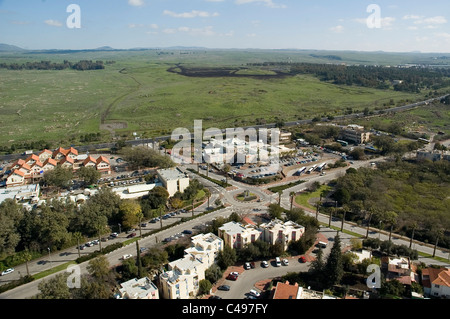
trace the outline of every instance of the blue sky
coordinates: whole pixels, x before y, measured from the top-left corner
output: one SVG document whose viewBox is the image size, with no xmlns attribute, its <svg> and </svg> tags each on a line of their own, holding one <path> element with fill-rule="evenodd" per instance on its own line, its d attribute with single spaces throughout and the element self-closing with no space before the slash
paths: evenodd
<svg viewBox="0 0 450 319">
<path fill-rule="evenodd" d="M 421 1 L 333 0 L 61 0 L 0 0 L 0 42 L 15 45 L 29 49 L 88 49 L 106 46 L 122 49 L 140 47 L 195 46 L 212 48 L 313 49 L 406 52 L 412 51 L 433 52 L 450 52 L 450 0 Z M 71 3 L 80 6 L 81 28 L 68 28 L 66 21 L 70 14 L 66 10 Z M 370 4 L 375 4 L 379 9 L 380 27 L 368 28 L 367 19 L 376 12 L 367 10 Z"/>
</svg>

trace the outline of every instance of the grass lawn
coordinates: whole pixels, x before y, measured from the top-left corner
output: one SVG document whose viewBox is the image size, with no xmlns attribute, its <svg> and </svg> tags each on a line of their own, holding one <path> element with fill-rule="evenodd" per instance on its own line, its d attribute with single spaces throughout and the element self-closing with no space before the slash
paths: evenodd
<svg viewBox="0 0 450 319">
<path fill-rule="evenodd" d="M 287 53 L 272 52 L 197 52 L 183 56 L 179 54 L 160 56 L 157 51 L 139 52 L 98 52 L 57 55 L 19 56 L 15 58 L 0 56 L 0 61 L 22 63 L 35 60 L 49 60 L 57 62 L 86 60 L 115 60 L 115 64 L 107 65 L 105 70 L 89 71 L 76 71 L 72 70 L 50 71 L 25 70 L 19 71 L 0 69 L 0 125 L 3 129 L 0 138 L 0 146 L 27 141 L 45 140 L 59 146 L 80 145 L 80 134 L 102 132 L 102 141 L 108 141 L 111 137 L 109 131 L 101 129 L 100 123 L 122 123 L 124 127 L 115 129 L 116 135 L 125 138 L 132 138 L 132 133 L 137 132 L 142 138 L 171 134 L 174 128 L 183 127 L 191 129 L 195 119 L 203 120 L 203 128 L 223 128 L 253 125 L 259 122 L 273 123 L 278 119 L 284 121 L 311 118 L 320 115 L 334 115 L 343 113 L 349 107 L 361 111 L 366 107 L 372 109 L 390 101 L 413 100 L 422 99 L 421 95 L 348 86 L 339 86 L 323 82 L 312 76 L 301 75 L 282 78 L 217 77 L 199 78 L 188 77 L 166 71 L 177 63 L 207 66 L 241 65 L 250 62 L 260 62 L 278 60 Z M 239 72 L 251 74 L 269 74 L 270 71 L 253 68 Z"/>
<path fill-rule="evenodd" d="M 305 192 L 295 197 L 295 202 L 300 205 L 309 208 L 315 211 L 315 207 L 309 203 L 309 199 L 316 197 L 320 197 L 321 192 L 325 190 L 329 191 L 333 188 L 327 185 L 321 185 L 320 189 L 319 187 L 315 192 Z"/>
</svg>

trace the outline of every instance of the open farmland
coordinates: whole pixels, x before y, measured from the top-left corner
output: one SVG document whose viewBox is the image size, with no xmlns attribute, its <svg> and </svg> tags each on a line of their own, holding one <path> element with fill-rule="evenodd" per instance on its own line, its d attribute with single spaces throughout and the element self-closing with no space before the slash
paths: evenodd
<svg viewBox="0 0 450 319">
<path fill-rule="evenodd" d="M 150 50 L 139 52 L 94 52 L 66 54 L 41 54 L 22 56 L 0 56 L 0 62 L 12 62 L 23 63 L 29 61 L 51 60 L 57 62 L 65 60 L 76 61 L 83 59 L 115 60 L 114 64 L 106 66 L 105 70 L 85 71 L 64 70 L 60 71 L 26 70 L 16 71 L 0 69 L 0 125 L 3 129 L 0 138 L 0 146 L 32 140 L 44 140 L 60 144 L 79 144 L 81 134 L 102 132 L 102 141 L 110 141 L 111 133 L 129 139 L 133 132 L 138 132 L 143 138 L 170 134 L 173 129 L 179 127 L 192 128 L 194 119 L 202 119 L 204 127 L 217 127 L 222 128 L 312 118 L 316 116 L 344 114 L 348 108 L 360 111 L 367 107 L 373 109 L 394 102 L 420 100 L 424 95 L 326 83 L 311 75 L 280 76 L 272 70 L 253 68 L 249 69 L 239 68 L 247 62 L 281 59 L 282 53 L 260 53 L 200 51 L 184 55 L 177 51 L 172 55 Z M 190 66 L 234 68 L 239 67 L 235 75 L 191 77 L 168 71 L 175 70 L 179 63 Z M 105 124 L 111 124 L 108 131 Z M 234 57 L 237 63 L 232 63 Z"/>
</svg>

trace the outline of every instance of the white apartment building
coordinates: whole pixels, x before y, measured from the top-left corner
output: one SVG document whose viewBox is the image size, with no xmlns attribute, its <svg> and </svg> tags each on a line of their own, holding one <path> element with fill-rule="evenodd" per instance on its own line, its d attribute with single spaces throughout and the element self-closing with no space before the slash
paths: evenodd
<svg viewBox="0 0 450 319">
<path fill-rule="evenodd" d="M 357 144 L 362 144 L 368 142 L 370 138 L 370 132 L 366 132 L 364 127 L 357 125 L 354 124 L 350 125 L 341 127 L 341 130 L 339 138 L 345 141 L 349 141 L 354 143 Z"/>
<path fill-rule="evenodd" d="M 275 219 L 270 222 L 262 224 L 259 226 L 262 231 L 262 240 L 271 244 L 279 243 L 283 245 L 286 250 L 288 245 L 292 241 L 299 240 L 303 235 L 305 231 L 305 227 L 298 224 L 292 221 L 284 222 L 278 219 Z"/>
<path fill-rule="evenodd" d="M 171 197 L 178 191 L 182 193 L 189 185 L 189 177 L 177 169 L 165 169 L 157 170 L 157 174 L 159 179 L 164 186 L 168 192 L 170 197 Z"/>
<path fill-rule="evenodd" d="M 249 244 L 261 239 L 262 231 L 251 225 L 247 225 L 245 226 L 239 223 L 235 222 L 228 222 L 218 229 L 218 233 L 219 237 L 223 238 L 224 244 L 229 246 L 229 247 L 238 249 L 243 248 L 247 244 Z"/>
<path fill-rule="evenodd" d="M 160 275 L 160 286 L 162 298 L 167 299 L 188 299 L 197 296 L 199 289 L 199 282 L 205 278 L 205 271 L 214 264 L 218 254 L 223 248 L 223 240 L 210 232 L 209 234 L 202 234 L 192 237 L 192 246 L 185 250 L 185 256 L 168 264 L 169 270 Z"/>
<path fill-rule="evenodd" d="M 128 281 L 120 284 L 121 287 L 116 295 L 116 299 L 159 299 L 159 292 L 157 286 L 147 277 L 139 279 L 135 278 Z"/>
</svg>

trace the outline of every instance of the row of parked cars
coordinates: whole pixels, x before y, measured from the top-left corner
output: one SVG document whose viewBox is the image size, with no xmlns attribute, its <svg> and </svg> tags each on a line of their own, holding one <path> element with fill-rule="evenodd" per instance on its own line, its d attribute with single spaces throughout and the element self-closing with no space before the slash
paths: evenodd
<svg viewBox="0 0 450 319">
<path fill-rule="evenodd" d="M 99 244 L 99 240 L 96 239 L 88 242 L 84 244 L 79 246 L 80 250 L 84 250 L 85 248 L 94 246 Z M 112 233 L 108 236 L 110 237 L 105 237 L 101 238 L 101 241 L 105 242 L 111 239 L 117 238 L 118 237 L 118 233 Z"/>
</svg>

